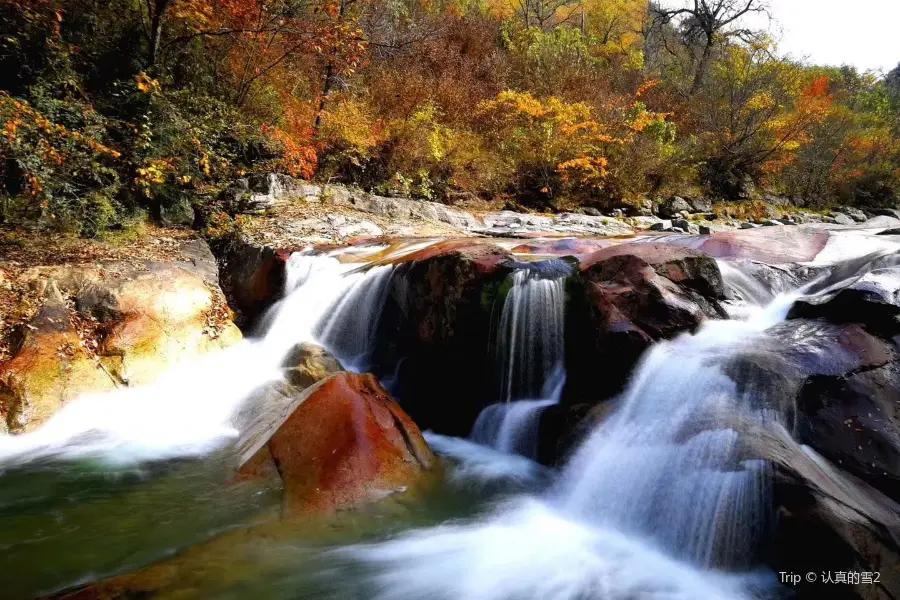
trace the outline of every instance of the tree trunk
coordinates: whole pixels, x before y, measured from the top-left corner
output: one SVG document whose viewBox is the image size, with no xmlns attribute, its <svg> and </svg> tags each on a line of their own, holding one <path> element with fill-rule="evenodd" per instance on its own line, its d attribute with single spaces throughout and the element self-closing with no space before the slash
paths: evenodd
<svg viewBox="0 0 900 600">
<path fill-rule="evenodd" d="M 154 66 L 158 59 L 164 16 L 166 9 L 172 0 L 155 0 L 153 13 L 151 17 L 150 46 L 149 53 L 148 67 Z"/>
<path fill-rule="evenodd" d="M 326 67 L 324 83 L 318 109 L 313 127 L 313 138 L 318 136 L 323 114 L 326 108 L 329 96 L 334 85 L 335 78 L 334 69 L 334 61 L 336 57 L 333 54 L 331 62 L 329 61 Z M 347 0 L 341 0 L 338 16 L 338 21 L 341 22 L 345 15 L 347 4 Z"/>
<path fill-rule="evenodd" d="M 329 95 L 333 86 L 334 79 L 333 72 L 333 64 L 329 63 L 326 68 L 326 73 L 319 105 L 314 124 L 313 131 L 313 137 L 317 137 L 320 127 L 324 111 L 325 111 Z"/>
<path fill-rule="evenodd" d="M 711 58 L 714 41 L 712 37 L 707 37 L 707 42 L 705 46 L 694 77 L 690 92 L 691 96 L 695 95 L 701 88 L 704 82 L 706 73 Z"/>
</svg>

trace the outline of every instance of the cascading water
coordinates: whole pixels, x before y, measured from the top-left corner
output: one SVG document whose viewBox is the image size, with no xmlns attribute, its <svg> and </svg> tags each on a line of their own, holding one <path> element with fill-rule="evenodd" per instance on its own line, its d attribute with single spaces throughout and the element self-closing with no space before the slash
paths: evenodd
<svg viewBox="0 0 900 600">
<path fill-rule="evenodd" d="M 533 498 L 508 505 L 486 522 L 426 530 L 382 544 L 352 548 L 343 553 L 380 569 L 375 581 L 384 592 L 378 597 L 501 600 L 516 598 L 584 600 L 752 598 L 762 589 L 769 596 L 776 584 L 765 573 L 747 570 L 758 564 L 771 517 L 770 468 L 764 461 L 741 461 L 741 435 L 729 426 L 739 417 L 757 422 L 775 418 L 751 398 L 743 398 L 721 368 L 723 362 L 784 318 L 795 296 L 779 296 L 766 308 L 758 308 L 743 321 L 709 321 L 698 332 L 656 345 L 643 361 L 619 403 L 618 411 L 583 443 L 543 502 Z"/>
<path fill-rule="evenodd" d="M 591 433 L 561 472 L 547 471 L 515 453 L 534 456 L 533 431 L 539 412 L 557 399 L 562 380 L 563 274 L 542 277 L 524 268 L 514 276 L 497 323 L 503 382 L 499 404 L 484 410 L 472 434 L 503 452 L 464 440 L 427 434 L 434 450 L 455 457 L 460 464 L 449 471 L 467 478 L 456 492 L 478 488 L 480 504 L 465 511 L 437 510 L 438 518 L 423 523 L 418 508 L 376 515 L 373 520 L 390 525 L 387 540 L 349 546 L 345 532 L 330 552 L 289 531 L 283 522 L 258 540 L 242 532 L 235 552 L 203 563 L 194 551 L 182 584 L 166 591 L 176 596 L 187 589 L 205 598 L 257 597 L 360 597 L 396 600 L 685 600 L 778 598 L 777 581 L 757 566 L 772 516 L 769 463 L 744 459 L 742 427 L 778 420 L 757 398 L 741 395 L 723 369 L 729 358 L 762 340 L 768 328 L 782 320 L 794 296 L 771 294 L 764 279 L 745 280 L 743 265 L 724 275 L 731 287 L 744 286 L 748 302 L 740 320 L 708 322 L 697 331 L 656 345 L 648 352 L 608 420 Z M 31 499 L 7 485 L 0 495 L 0 541 L 8 573 L 41 561 L 47 549 L 35 530 L 55 532 L 54 558 L 70 556 L 71 523 L 80 524 L 79 558 L 51 578 L 34 570 L 39 586 L 20 576 L 16 590 L 46 592 L 96 574 L 135 569 L 225 528 L 248 525 L 233 515 L 256 514 L 259 491 L 221 483 L 231 472 L 222 450 L 236 435 L 231 416 L 253 390 L 278 376 L 280 361 L 296 342 L 322 343 L 352 368 L 366 368 L 389 287 L 397 287 L 393 267 L 342 263 L 339 257 L 297 253 L 289 259 L 286 297 L 272 309 L 264 337 L 176 370 L 155 385 L 72 402 L 40 430 L 19 437 L 0 437 L 0 464 L 4 468 L 39 458 L 99 458 L 131 463 L 188 455 L 193 460 L 140 468 L 141 483 L 103 498 L 88 521 L 91 499 L 82 506 L 61 492 L 58 505 L 41 487 Z M 510 482 L 505 503 L 483 515 L 486 486 L 467 486 L 473 480 Z M 443 524 L 397 535 L 401 515 L 412 514 L 409 525 Z M 189 516 L 198 520 L 189 536 L 183 514 L 185 496 L 196 499 Z M 212 583 L 217 569 L 231 571 L 235 562 L 249 571 Z M 32 466 L 12 472 L 18 483 L 34 477 Z M 353 536 L 365 517 L 351 513 Z M 382 529 L 352 538 L 372 540 Z M 196 466 L 213 467 L 198 478 Z M 108 558 L 95 565 L 92 552 Z M 84 476 L 64 472 L 73 482 Z"/>
<path fill-rule="evenodd" d="M 564 349 L 564 288 L 565 276 L 556 273 L 560 266 L 549 272 L 528 268 L 517 269 L 511 276 L 511 285 L 504 301 L 499 326 L 497 353 L 501 379 L 500 399 L 504 402 L 528 398 L 536 398 L 545 388 L 547 381 L 560 370 Z"/>
<path fill-rule="evenodd" d="M 244 342 L 227 350 L 174 368 L 152 385 L 121 389 L 111 393 L 84 396 L 70 403 L 35 432 L 14 436 L 0 436 L 0 463 L 18 463 L 50 457 L 67 458 L 90 457 L 119 464 L 205 454 L 239 435 L 231 421 L 237 410 L 255 389 L 280 377 L 279 366 L 286 353 L 298 342 L 321 343 L 352 367 L 364 364 L 392 268 L 384 265 L 361 272 L 358 263 L 341 263 L 336 257 L 296 253 L 290 257 L 287 272 L 286 297 L 274 307 L 268 317 L 266 333 L 262 339 Z"/>
<path fill-rule="evenodd" d="M 475 422 L 470 437 L 473 441 L 507 453 L 516 453 L 531 458 L 536 458 L 539 418 L 544 409 L 558 402 L 565 379 L 563 363 L 564 349 L 564 326 L 565 274 L 569 266 L 559 261 L 550 261 L 542 268 L 521 268 L 513 273 L 509 290 L 506 295 L 500 317 L 496 356 L 500 374 L 500 402 L 485 408 Z"/>
</svg>

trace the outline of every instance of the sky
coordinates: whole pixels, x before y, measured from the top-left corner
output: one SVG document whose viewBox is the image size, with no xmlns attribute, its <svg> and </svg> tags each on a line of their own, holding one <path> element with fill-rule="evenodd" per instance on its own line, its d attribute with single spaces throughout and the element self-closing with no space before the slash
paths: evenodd
<svg viewBox="0 0 900 600">
<path fill-rule="evenodd" d="M 860 70 L 882 70 L 885 74 L 900 63 L 900 0 L 768 0 L 772 19 L 772 33 L 778 38 L 781 51 L 799 59 L 806 59 L 813 63 L 836 66 L 847 64 L 855 66 Z M 754 17 L 754 23 L 761 27 L 769 27 L 769 18 Z M 683 5 L 686 0 L 663 0 L 663 4 Z"/>
<path fill-rule="evenodd" d="M 900 0 L 769 0 L 773 20 L 774 33 L 778 35 L 780 29 L 780 49 L 796 58 L 807 58 L 814 63 L 832 65 L 850 64 L 862 71 L 872 69 L 888 72 L 900 63 Z"/>
</svg>

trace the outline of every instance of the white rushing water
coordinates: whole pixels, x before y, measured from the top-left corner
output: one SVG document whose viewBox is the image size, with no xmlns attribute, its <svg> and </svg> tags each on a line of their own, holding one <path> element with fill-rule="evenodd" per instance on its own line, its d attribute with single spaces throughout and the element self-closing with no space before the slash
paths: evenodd
<svg viewBox="0 0 900 600">
<path fill-rule="evenodd" d="M 539 497 L 522 496 L 471 522 L 457 522 L 403 534 L 389 541 L 345 548 L 338 553 L 366 565 L 371 577 L 371 597 L 397 600 L 430 598 L 441 600 L 659 600 L 750 599 L 773 584 L 769 577 L 752 571 L 770 519 L 770 468 L 765 462 L 741 460 L 741 434 L 729 426 L 735 416 L 763 421 L 772 417 L 751 398 L 742 397 L 722 369 L 725 360 L 765 335 L 765 330 L 783 319 L 795 296 L 781 295 L 766 306 L 749 309 L 742 320 L 706 322 L 697 332 L 655 345 L 644 357 L 613 415 L 584 441 L 550 490 Z M 155 385 L 75 400 L 37 431 L 21 436 L 0 438 L 0 461 L 29 460 L 44 456 L 95 457 L 122 462 L 208 452 L 237 434 L 231 424 L 232 414 L 254 389 L 277 377 L 281 358 L 299 341 L 319 342 L 353 367 L 366 364 L 377 334 L 376 327 L 394 271 L 389 265 L 361 271 L 332 257 L 295 254 L 289 261 L 287 297 L 272 309 L 265 337 L 174 370 Z M 429 443 L 461 464 L 457 472 L 469 478 L 532 481 L 541 474 L 535 464 L 508 451 L 534 457 L 537 415 L 558 399 L 562 379 L 563 281 L 517 273 L 502 313 L 500 349 L 508 361 L 502 400 L 512 400 L 482 413 L 484 439 L 503 453 L 465 441 L 429 434 Z"/>
<path fill-rule="evenodd" d="M 544 497 L 524 499 L 503 507 L 486 519 L 413 532 L 385 543 L 356 547 L 342 552 L 375 568 L 374 582 L 384 598 L 401 599 L 496 600 L 519 598 L 566 600 L 743 599 L 770 595 L 777 585 L 770 575 L 752 569 L 758 560 L 757 547 L 766 540 L 771 515 L 770 468 L 765 462 L 740 460 L 740 434 L 729 427 L 730 417 L 773 418 L 748 398 L 742 397 L 721 369 L 724 360 L 756 340 L 768 328 L 783 320 L 795 296 L 785 295 L 749 313 L 744 320 L 708 322 L 697 331 L 657 345 L 645 357 L 619 403 L 618 411 L 589 436 L 563 471 L 556 485 Z"/>
<path fill-rule="evenodd" d="M 496 360 L 501 378 L 500 402 L 487 407 L 478 415 L 469 439 L 505 453 L 514 453 L 533 459 L 537 457 L 540 416 L 543 410 L 559 402 L 565 380 L 564 360 L 565 276 L 548 276 L 540 271 L 527 268 L 523 268 L 514 272 L 511 278 L 511 287 L 506 295 L 501 313 L 496 350 Z"/>
<path fill-rule="evenodd" d="M 255 389 L 280 377 L 279 365 L 288 351 L 298 342 L 324 343 L 352 368 L 354 360 L 363 360 L 374 333 L 370 325 L 375 319 L 392 267 L 383 266 L 356 272 L 360 264 L 343 264 L 335 257 L 297 253 L 290 257 L 287 272 L 286 298 L 271 309 L 265 336 L 258 340 L 247 340 L 231 348 L 205 356 L 173 368 L 153 384 L 101 394 L 89 394 L 72 401 L 35 431 L 22 435 L 0 435 L 0 464 L 15 464 L 50 457 L 65 459 L 94 458 L 107 462 L 124 463 L 206 454 L 239 435 L 232 424 L 232 416 Z"/>
</svg>

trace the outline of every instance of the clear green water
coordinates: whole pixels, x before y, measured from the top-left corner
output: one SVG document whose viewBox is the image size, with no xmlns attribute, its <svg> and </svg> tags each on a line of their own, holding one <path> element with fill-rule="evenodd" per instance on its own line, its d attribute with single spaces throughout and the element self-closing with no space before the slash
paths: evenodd
<svg viewBox="0 0 900 600">
<path fill-rule="evenodd" d="M 357 510 L 287 522 L 280 519 L 280 489 L 264 482 L 234 482 L 234 459 L 228 451 L 202 459 L 182 460 L 131 467 L 117 467 L 91 462 L 46 462 L 10 470 L 0 474 L 0 570 L 4 574 L 0 599 L 35 598 L 120 574 L 140 573 L 134 586 L 140 598 L 371 598 L 363 569 L 339 558 L 333 549 L 356 543 L 384 539 L 405 530 L 478 515 L 512 490 L 500 484 L 489 487 L 453 484 L 444 479 L 420 494 L 402 494 Z"/>
</svg>

